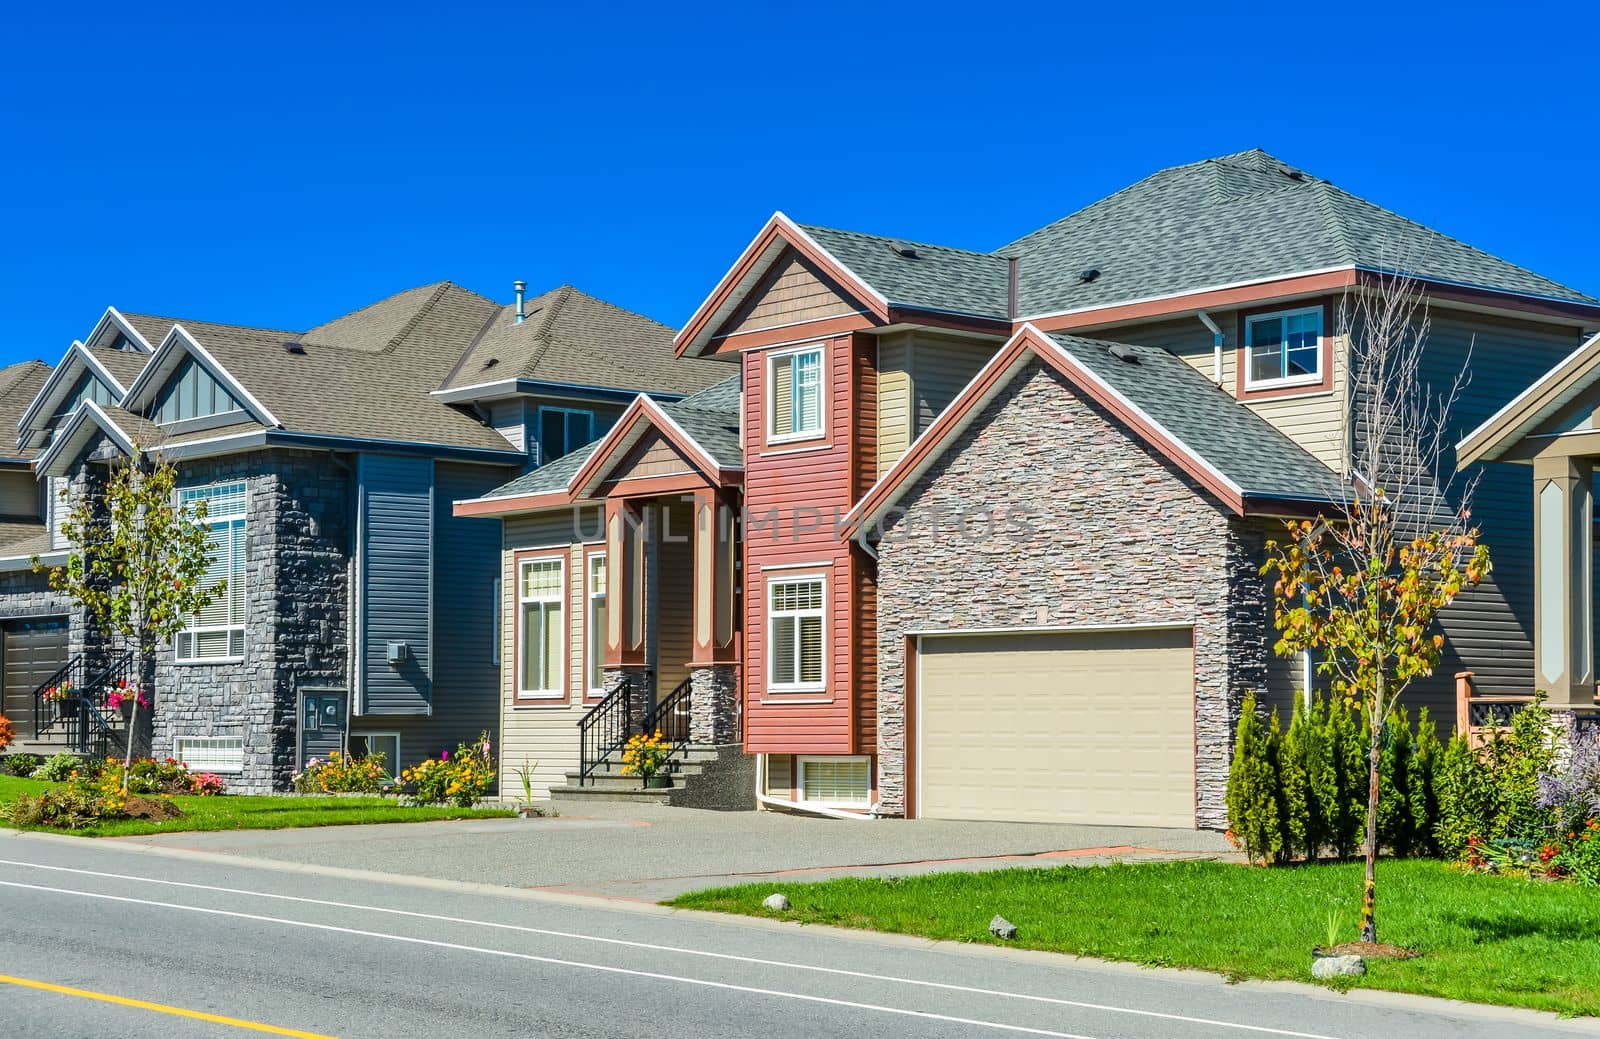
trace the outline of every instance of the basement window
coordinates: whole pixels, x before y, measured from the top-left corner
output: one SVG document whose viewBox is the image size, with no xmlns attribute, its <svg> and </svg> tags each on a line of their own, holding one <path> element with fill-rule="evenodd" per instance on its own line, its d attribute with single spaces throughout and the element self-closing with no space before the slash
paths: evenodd
<svg viewBox="0 0 1600 1039">
<path fill-rule="evenodd" d="M 798 784 L 800 799 L 807 802 L 827 806 L 866 806 L 870 799 L 870 761 L 866 758 L 837 758 L 799 757 L 798 762 Z"/>
<path fill-rule="evenodd" d="M 1246 320 L 1245 345 L 1246 389 L 1319 384 L 1323 381 L 1323 307 L 1316 307 L 1252 316 Z"/>
<path fill-rule="evenodd" d="M 243 737 L 180 737 L 175 739 L 175 757 L 193 772 L 238 773 L 243 772 Z"/>
</svg>

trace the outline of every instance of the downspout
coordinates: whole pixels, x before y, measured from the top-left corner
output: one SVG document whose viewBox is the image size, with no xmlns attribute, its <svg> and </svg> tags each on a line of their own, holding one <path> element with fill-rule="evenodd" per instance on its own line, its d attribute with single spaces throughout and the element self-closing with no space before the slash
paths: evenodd
<svg viewBox="0 0 1600 1039">
<path fill-rule="evenodd" d="M 1223 386 L 1223 347 L 1224 337 L 1221 329 L 1205 310 L 1199 310 L 1196 317 L 1210 330 L 1213 336 L 1213 357 L 1214 381 L 1219 387 Z"/>
<path fill-rule="evenodd" d="M 775 808 L 818 815 L 830 818 L 853 821 L 870 821 L 880 818 L 878 814 L 879 804 L 875 802 L 868 806 L 865 813 L 856 813 L 814 805 L 809 805 L 803 801 L 792 801 L 771 797 L 762 793 L 766 786 L 768 760 L 769 754 L 759 754 L 757 767 L 755 797 L 758 804 Z"/>
</svg>

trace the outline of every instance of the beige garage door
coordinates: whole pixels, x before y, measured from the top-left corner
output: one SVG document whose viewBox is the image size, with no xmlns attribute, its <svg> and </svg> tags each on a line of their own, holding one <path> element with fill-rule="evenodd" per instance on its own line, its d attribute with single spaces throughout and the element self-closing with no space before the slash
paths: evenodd
<svg viewBox="0 0 1600 1039">
<path fill-rule="evenodd" d="M 923 817 L 1186 827 L 1194 826 L 1194 751 L 1192 634 L 1188 628 L 983 636 L 924 637 L 920 641 L 918 696 L 920 813 Z"/>
</svg>

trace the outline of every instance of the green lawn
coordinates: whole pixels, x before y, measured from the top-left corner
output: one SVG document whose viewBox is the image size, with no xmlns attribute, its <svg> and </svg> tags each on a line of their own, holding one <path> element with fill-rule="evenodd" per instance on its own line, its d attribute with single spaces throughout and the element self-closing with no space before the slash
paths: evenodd
<svg viewBox="0 0 1600 1039">
<path fill-rule="evenodd" d="M 77 830 L 36 829 L 88 837 L 141 835 L 164 832 L 291 828 L 336 825 L 508 817 L 516 814 L 508 809 L 463 809 L 451 807 L 405 807 L 393 798 L 313 797 L 226 795 L 213 797 L 180 796 L 172 798 L 185 814 L 179 818 L 161 821 L 121 820 Z M 21 793 L 36 794 L 52 785 L 41 781 L 0 775 L 0 827 L 12 826 L 5 814 L 6 806 Z"/>
<path fill-rule="evenodd" d="M 755 915 L 980 943 L 1002 944 L 987 933 L 990 919 L 996 912 L 1018 925 L 1018 939 L 1003 944 L 1147 964 L 1209 969 L 1234 977 L 1309 980 L 1310 949 L 1325 942 L 1329 910 L 1343 912 L 1342 942 L 1354 939 L 1361 869 L 1357 863 L 1269 869 L 1205 862 L 1185 863 L 939 874 L 891 880 L 855 878 L 804 884 L 764 884 L 689 893 L 668 903 L 678 907 Z M 1571 884 L 1465 874 L 1433 861 L 1398 861 L 1379 864 L 1379 939 L 1421 951 L 1416 960 L 1371 962 L 1361 986 L 1583 1015 L 1600 1015 L 1600 891 Z M 764 909 L 760 901 L 776 890 L 788 895 L 793 909 L 781 914 Z"/>
</svg>

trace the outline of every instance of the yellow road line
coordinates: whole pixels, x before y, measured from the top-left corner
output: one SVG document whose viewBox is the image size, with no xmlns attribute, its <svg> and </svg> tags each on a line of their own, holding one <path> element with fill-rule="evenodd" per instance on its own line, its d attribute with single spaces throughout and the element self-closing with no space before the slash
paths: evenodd
<svg viewBox="0 0 1600 1039">
<path fill-rule="evenodd" d="M 326 1035 L 281 1027 L 198 1011 L 29 979 L 0 975 L 0 983 L 8 984 L 96 1001 L 188 1018 L 253 1031 L 303 1039 L 335 1039 Z"/>
</svg>

